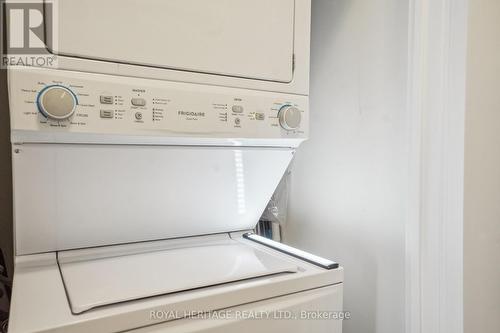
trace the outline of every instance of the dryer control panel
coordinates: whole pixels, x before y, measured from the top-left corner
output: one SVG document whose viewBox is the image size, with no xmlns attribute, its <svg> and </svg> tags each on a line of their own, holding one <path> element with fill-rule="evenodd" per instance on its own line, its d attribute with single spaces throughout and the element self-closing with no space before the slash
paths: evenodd
<svg viewBox="0 0 500 333">
<path fill-rule="evenodd" d="M 307 137 L 308 123 L 308 100 L 307 96 L 186 83 L 126 77 L 48 69 L 20 69 L 10 70 L 9 84 L 12 131 L 33 131 L 41 133 L 67 133 L 94 134 L 180 138 L 185 137 L 237 139 L 298 139 L 303 140 Z"/>
</svg>

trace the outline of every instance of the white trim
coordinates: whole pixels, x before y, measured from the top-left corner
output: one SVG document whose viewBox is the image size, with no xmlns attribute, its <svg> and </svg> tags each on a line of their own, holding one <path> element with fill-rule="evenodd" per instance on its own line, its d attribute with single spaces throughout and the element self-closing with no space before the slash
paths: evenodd
<svg viewBox="0 0 500 333">
<path fill-rule="evenodd" d="M 463 186 L 465 95 L 465 69 L 467 26 L 467 0 L 410 0 L 409 35 L 408 107 L 409 113 L 409 194 L 406 238 L 406 333 L 463 333 Z"/>
</svg>

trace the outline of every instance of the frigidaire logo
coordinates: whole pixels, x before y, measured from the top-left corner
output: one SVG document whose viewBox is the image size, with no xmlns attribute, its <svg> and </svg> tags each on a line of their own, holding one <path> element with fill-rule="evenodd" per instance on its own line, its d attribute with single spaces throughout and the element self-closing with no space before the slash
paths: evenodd
<svg viewBox="0 0 500 333">
<path fill-rule="evenodd" d="M 1 41 L 1 61 L 0 66 L 3 68 L 14 65 L 46 67 L 56 67 L 58 45 L 57 44 L 58 39 L 56 35 L 57 31 L 57 21 L 56 6 L 54 2 L 47 0 L 43 2 L 39 1 L 17 1 L 7 0 L 1 4 L 1 17 L 6 19 L 5 24 L 1 24 L 2 30 L 6 28 L 6 34 L 2 31 L 0 35 Z M 5 35 L 6 40 L 2 40 Z"/>
<path fill-rule="evenodd" d="M 182 111 L 178 111 L 178 115 L 183 116 L 201 117 L 203 117 L 205 116 L 205 112 L 200 112 Z"/>
</svg>

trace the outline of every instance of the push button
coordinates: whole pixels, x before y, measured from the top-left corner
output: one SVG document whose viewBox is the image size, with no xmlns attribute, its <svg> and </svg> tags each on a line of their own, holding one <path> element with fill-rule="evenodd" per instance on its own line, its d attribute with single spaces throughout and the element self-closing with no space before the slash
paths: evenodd
<svg viewBox="0 0 500 333">
<path fill-rule="evenodd" d="M 100 98 L 100 103 L 103 104 L 113 104 L 113 96 L 107 96 L 101 95 Z"/>
<path fill-rule="evenodd" d="M 264 120 L 265 118 L 265 117 L 264 113 L 255 113 L 255 119 L 258 120 Z"/>
<path fill-rule="evenodd" d="M 233 105 L 232 108 L 232 112 L 237 113 L 242 113 L 244 110 L 243 106 L 239 105 Z"/>
<path fill-rule="evenodd" d="M 113 115 L 113 111 L 107 110 L 101 110 L 100 113 L 100 117 L 103 118 L 113 118 L 114 114 Z"/>
<path fill-rule="evenodd" d="M 146 100 L 143 98 L 132 98 L 131 100 L 131 104 L 134 106 L 145 106 L 146 104 Z"/>
</svg>

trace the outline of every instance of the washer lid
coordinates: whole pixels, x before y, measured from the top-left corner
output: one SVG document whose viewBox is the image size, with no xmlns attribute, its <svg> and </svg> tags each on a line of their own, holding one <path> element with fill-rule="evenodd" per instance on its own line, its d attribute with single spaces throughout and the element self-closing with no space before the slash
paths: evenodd
<svg viewBox="0 0 500 333">
<path fill-rule="evenodd" d="M 185 240 L 175 240 L 164 242 L 160 248 L 148 248 L 132 253 L 118 249 L 105 248 L 88 250 L 67 251 L 58 253 L 59 266 L 72 312 L 78 314 L 96 307 L 160 295 L 173 293 L 282 273 L 296 273 L 298 268 L 293 262 L 285 260 L 271 254 L 228 238 L 210 237 L 202 244 L 192 244 Z"/>
</svg>

